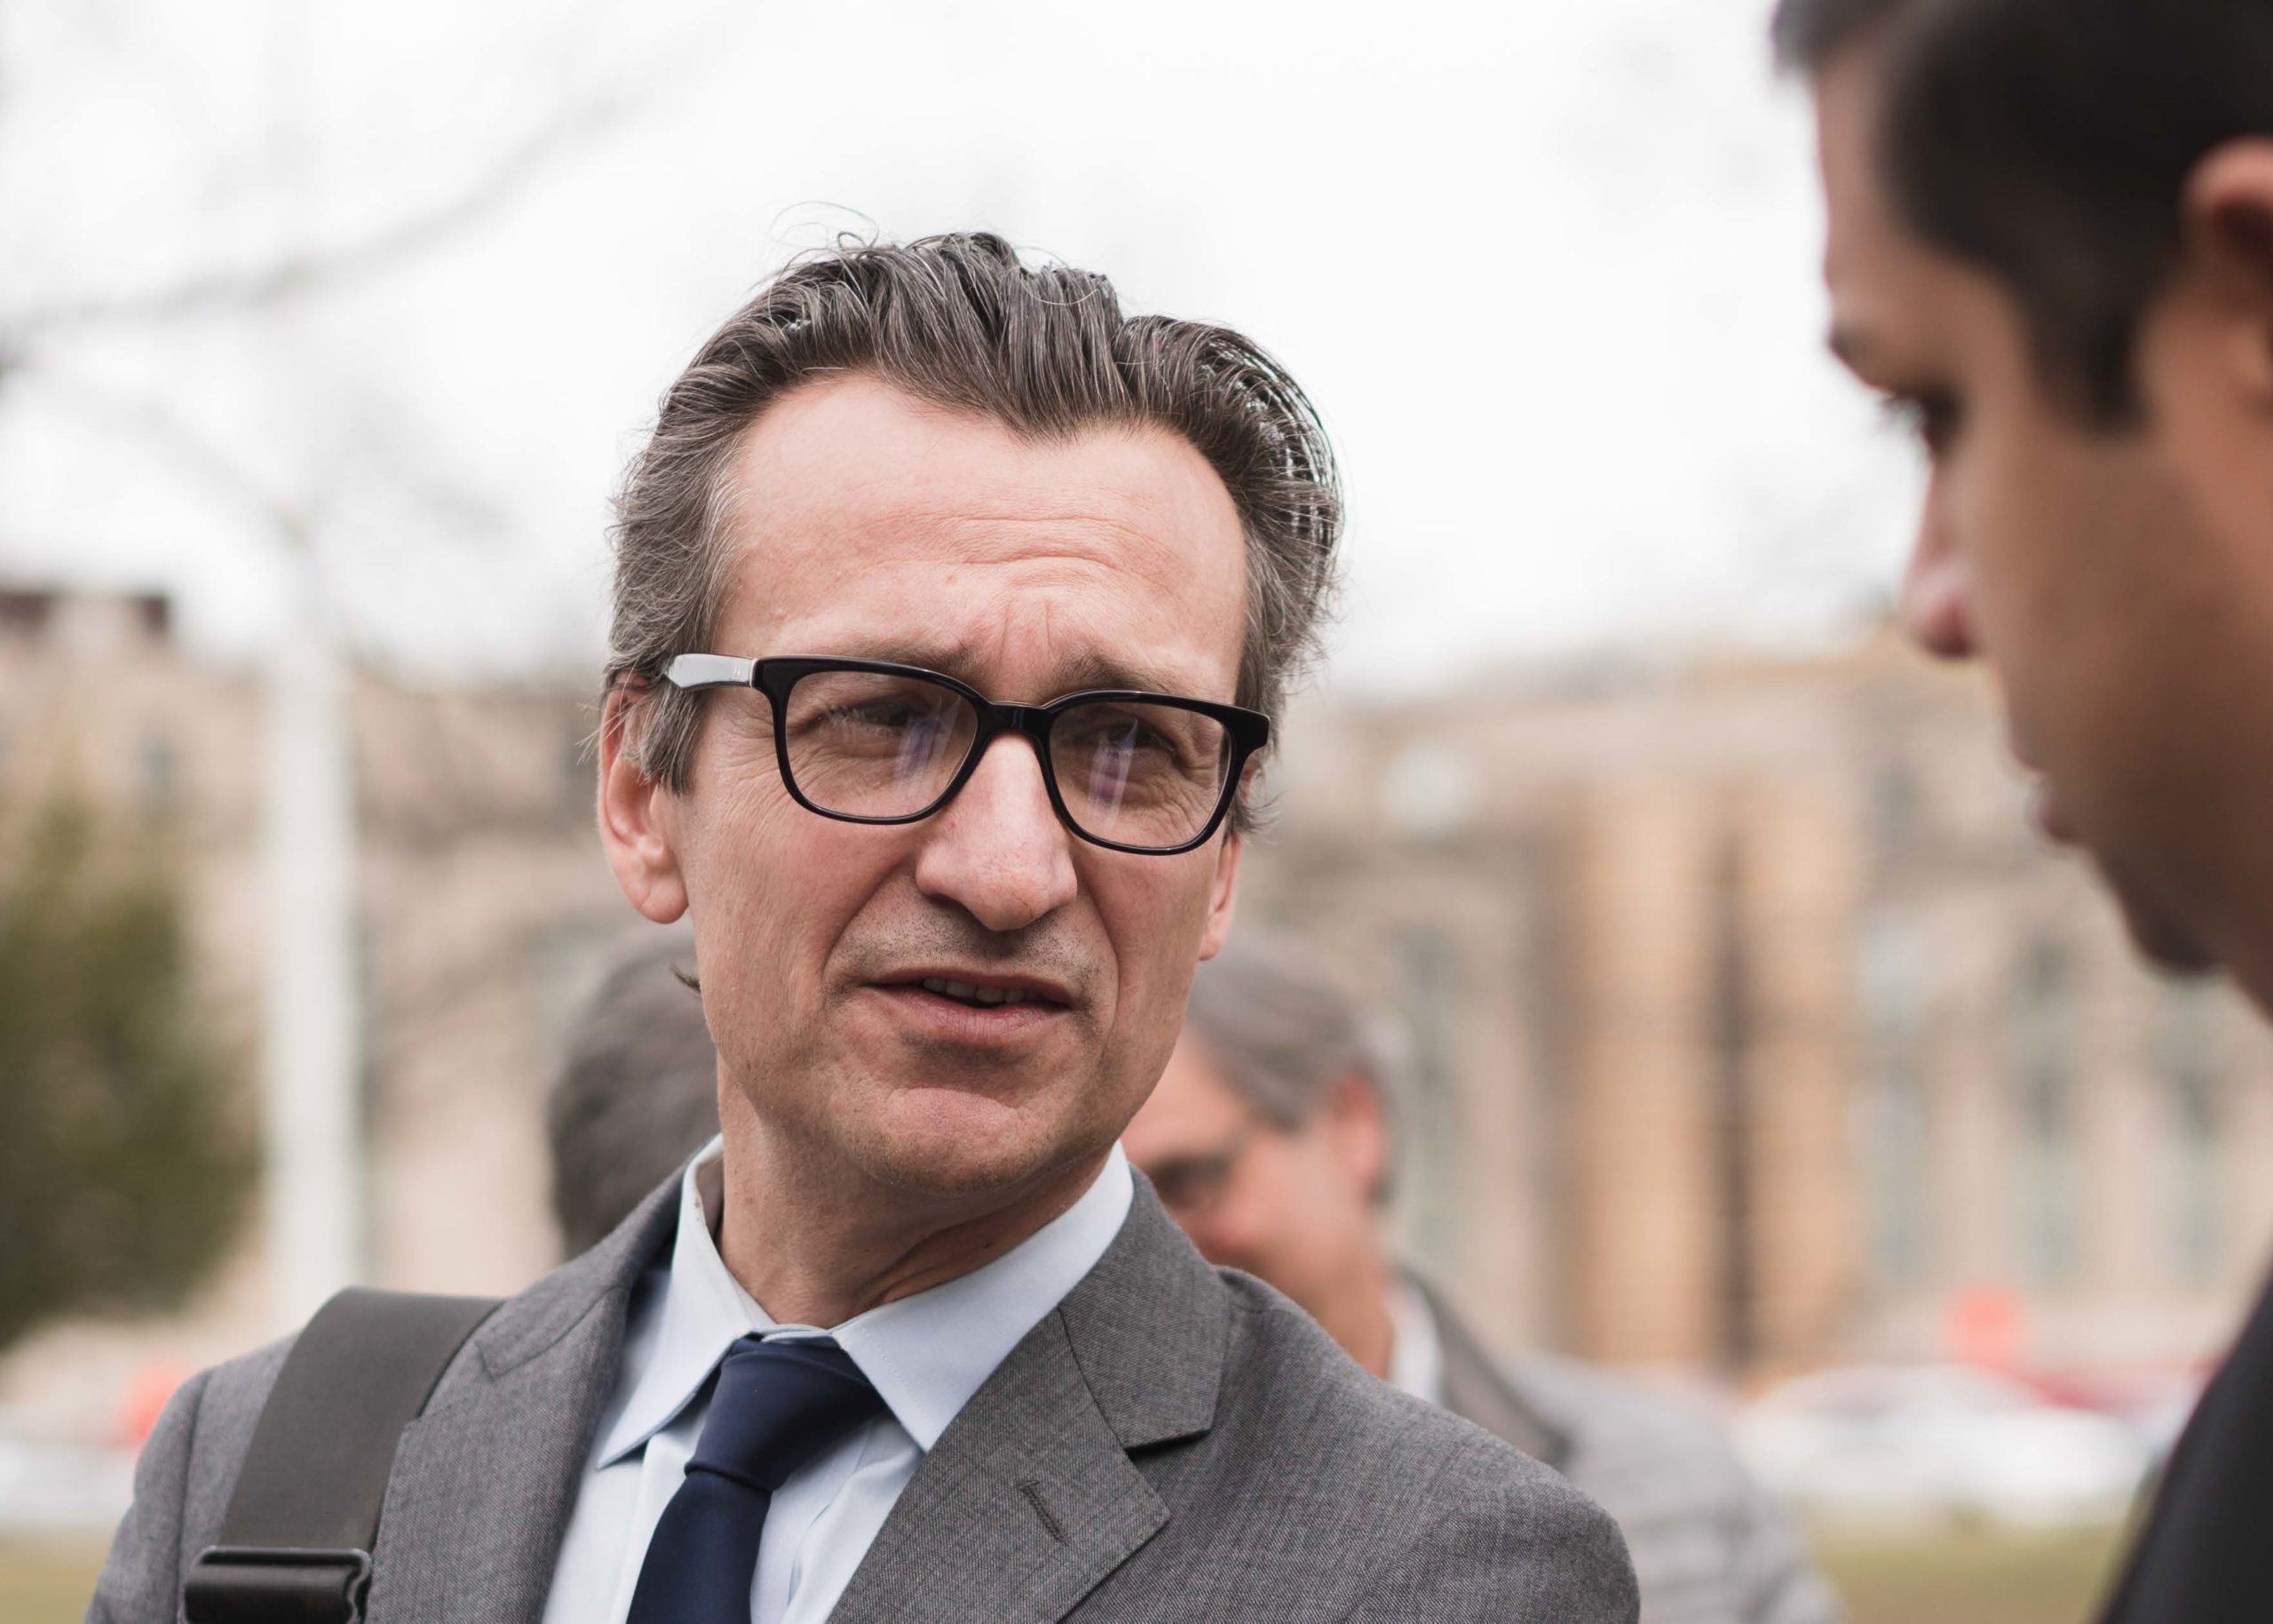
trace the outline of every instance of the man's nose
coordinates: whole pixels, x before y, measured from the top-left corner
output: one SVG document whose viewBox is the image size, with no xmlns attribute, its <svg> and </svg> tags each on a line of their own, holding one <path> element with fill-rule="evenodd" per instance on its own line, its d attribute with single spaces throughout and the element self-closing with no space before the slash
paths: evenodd
<svg viewBox="0 0 2273 1624">
<path fill-rule="evenodd" d="M 1970 660 L 1977 652 L 1970 620 L 1968 571 L 1960 554 L 1950 545 L 1930 505 L 1922 519 L 1904 581 L 1900 609 L 1903 626 L 1909 637 L 1928 654 L 1946 660 Z"/>
<path fill-rule="evenodd" d="M 1055 815 L 1034 749 L 1023 737 L 1004 735 L 993 742 L 954 800 L 932 818 L 915 870 L 915 882 L 924 894 L 954 901 L 991 931 L 1006 933 L 1030 925 L 1073 899 L 1079 887 L 1070 846 L 1073 837 Z"/>
</svg>

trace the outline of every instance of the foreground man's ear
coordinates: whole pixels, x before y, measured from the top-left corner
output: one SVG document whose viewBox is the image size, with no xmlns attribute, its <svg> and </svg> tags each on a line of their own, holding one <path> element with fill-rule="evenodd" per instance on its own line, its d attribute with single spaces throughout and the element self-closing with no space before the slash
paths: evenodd
<svg viewBox="0 0 2273 1624">
<path fill-rule="evenodd" d="M 2190 177 L 2182 198 L 2181 224 L 2186 258 L 2224 317 L 2239 319 L 2235 331 L 2239 342 L 2229 350 L 2240 384 L 2266 412 L 2273 413 L 2273 139 L 2252 137 L 2231 141 L 2206 155 Z"/>
<path fill-rule="evenodd" d="M 1243 847 L 1243 837 L 1237 830 L 1225 834 L 1218 852 L 1208 902 L 1208 910 L 1198 958 L 1203 962 L 1218 955 L 1228 938 L 1235 911 L 1237 875 Z"/>
<path fill-rule="evenodd" d="M 642 915 L 655 923 L 669 924 L 682 916 L 687 909 L 686 888 L 679 868 L 667 812 L 670 791 L 644 773 L 628 745 L 627 728 L 637 725 L 637 694 L 619 686 L 606 699 L 599 734 L 598 822 L 607 860 L 627 898 Z"/>
</svg>

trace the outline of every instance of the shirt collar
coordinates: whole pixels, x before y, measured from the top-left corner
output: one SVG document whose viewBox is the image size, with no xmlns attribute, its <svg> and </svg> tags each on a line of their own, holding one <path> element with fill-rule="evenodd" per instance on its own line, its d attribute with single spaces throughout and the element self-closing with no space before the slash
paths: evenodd
<svg viewBox="0 0 2273 1624">
<path fill-rule="evenodd" d="M 745 1335 L 802 1332 L 832 1337 L 874 1385 L 899 1425 L 927 1453 L 967 1402 L 1023 1338 L 1095 1265 L 1120 1231 L 1133 1199 L 1133 1177 L 1118 1143 L 1089 1188 L 1064 1213 L 1007 1253 L 971 1272 L 865 1312 L 828 1329 L 779 1325 L 742 1287 L 723 1264 L 712 1234 L 723 1192 L 723 1138 L 698 1153 L 682 1175 L 679 1213 L 654 1351 L 598 1454 L 598 1465 L 606 1466 L 635 1450 L 668 1425 L 694 1399 L 729 1347 Z"/>
<path fill-rule="evenodd" d="M 1392 1340 L 1388 1376 L 1390 1384 L 1412 1396 L 1440 1406 L 1445 1404 L 1444 1351 L 1432 1307 L 1411 1282 L 1400 1276 L 1391 1279 L 1388 1304 L 1392 1325 Z"/>
</svg>

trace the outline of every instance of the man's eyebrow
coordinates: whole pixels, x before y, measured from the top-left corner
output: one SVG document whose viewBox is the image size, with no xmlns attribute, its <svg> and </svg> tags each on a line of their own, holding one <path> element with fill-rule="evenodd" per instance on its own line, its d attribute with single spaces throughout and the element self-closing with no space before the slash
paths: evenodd
<svg viewBox="0 0 2273 1624">
<path fill-rule="evenodd" d="M 1142 661 L 1091 649 L 1049 670 L 1049 693 L 1030 697 L 1041 701 L 1087 690 L 1125 689 L 1168 693 L 1192 693 L 1192 682 Z M 878 639 L 860 639 L 859 646 L 813 651 L 828 657 L 860 658 L 917 667 L 954 677 L 988 693 L 970 645 L 959 639 L 943 641 L 919 636 Z"/>
<path fill-rule="evenodd" d="M 1189 693 L 1195 697 L 1208 697 L 1192 693 L 1195 685 L 1188 677 L 1179 677 L 1146 664 L 1090 650 L 1053 671 L 1053 680 L 1065 693 L 1090 689 L 1128 689 L 1171 693 Z"/>
</svg>

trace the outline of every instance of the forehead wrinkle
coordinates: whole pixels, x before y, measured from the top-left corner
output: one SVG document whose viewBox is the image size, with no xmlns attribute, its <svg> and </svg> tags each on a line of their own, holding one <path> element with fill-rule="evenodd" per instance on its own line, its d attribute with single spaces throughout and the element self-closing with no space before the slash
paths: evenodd
<svg viewBox="0 0 2273 1624">
<path fill-rule="evenodd" d="M 1057 566 L 1116 578 L 1134 576 L 1150 586 L 1163 587 L 1184 580 L 1189 559 L 1160 531 L 1099 512 L 1008 514 L 933 511 L 899 516 L 883 515 L 857 526 L 859 531 L 886 529 L 932 537 L 941 561 L 960 566 L 1047 569 Z"/>
</svg>

